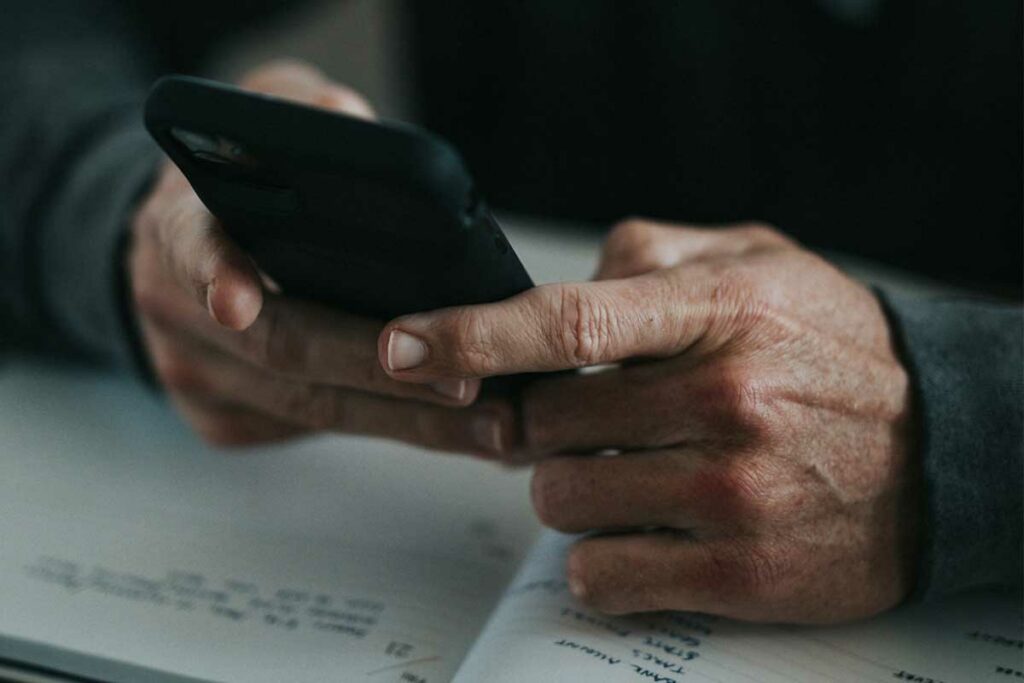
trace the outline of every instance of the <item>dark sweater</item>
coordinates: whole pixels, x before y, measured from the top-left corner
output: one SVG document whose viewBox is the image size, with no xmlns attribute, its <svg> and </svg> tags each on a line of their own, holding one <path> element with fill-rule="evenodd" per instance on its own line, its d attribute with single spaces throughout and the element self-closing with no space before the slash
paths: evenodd
<svg viewBox="0 0 1024 683">
<path fill-rule="evenodd" d="M 986 583 L 1020 588 L 1022 577 L 1022 334 L 1021 6 L 1018 0 L 882 3 L 877 11 L 842 20 L 824 8 L 856 5 L 848 2 L 697 0 L 687 2 L 454 0 L 446 4 L 409 3 L 421 118 L 457 143 L 495 205 L 514 210 L 606 222 L 632 213 L 700 223 L 755 218 L 771 221 L 812 246 L 844 250 L 1005 297 L 1003 304 L 975 299 L 937 301 L 882 295 L 915 384 L 928 519 L 918 595 L 931 596 Z M 148 85 L 160 72 L 196 70 L 208 48 L 239 25 L 270 17 L 285 2 L 176 2 L 96 0 L 10 0 L 0 18 L 0 347 L 64 354 L 113 366 L 128 366 L 131 348 L 125 317 L 122 251 L 128 216 L 150 181 L 160 156 L 141 128 L 140 103 Z"/>
</svg>

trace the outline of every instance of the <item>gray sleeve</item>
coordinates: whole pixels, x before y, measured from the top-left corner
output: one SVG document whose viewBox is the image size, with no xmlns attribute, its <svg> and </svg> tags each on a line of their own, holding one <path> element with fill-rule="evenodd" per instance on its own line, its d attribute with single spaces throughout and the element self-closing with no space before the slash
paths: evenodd
<svg viewBox="0 0 1024 683">
<path fill-rule="evenodd" d="M 928 598 L 983 585 L 996 585 L 1020 590 L 1022 580 L 1022 539 L 1024 474 L 1022 452 L 1024 448 L 1024 315 L 1020 306 L 968 300 L 926 300 L 881 293 L 914 384 L 925 490 L 926 522 L 921 565 L 915 597 Z"/>
<path fill-rule="evenodd" d="M 120 246 L 132 208 L 153 174 L 160 155 L 141 127 L 141 101 L 157 69 L 142 32 L 122 3 L 99 0 L 36 0 L 6 3 L 0 27 L 0 237 L 0 347 L 63 353 L 111 365 L 126 364 L 131 358 L 123 315 Z"/>
<path fill-rule="evenodd" d="M 251 0 L 244 3 L 216 0 L 8 0 L 0 16 L 0 354 L 12 349 L 60 353 L 111 366 L 130 366 L 135 355 L 124 285 L 123 247 L 131 214 L 153 177 L 162 155 L 142 127 L 142 104 L 149 86 L 158 74 L 169 71 L 193 72 L 224 37 L 261 21 L 270 21 L 299 3 L 288 0 Z"/>
</svg>

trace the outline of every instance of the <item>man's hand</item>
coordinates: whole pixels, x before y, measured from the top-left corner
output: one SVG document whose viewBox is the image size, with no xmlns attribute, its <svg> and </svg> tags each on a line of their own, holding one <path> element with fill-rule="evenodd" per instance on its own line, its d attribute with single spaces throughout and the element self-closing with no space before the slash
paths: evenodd
<svg viewBox="0 0 1024 683">
<path fill-rule="evenodd" d="M 568 583 L 578 597 L 604 611 L 696 610 L 754 621 L 827 622 L 868 616 L 896 605 L 909 593 L 917 549 L 919 474 L 912 454 L 910 390 L 879 303 L 867 289 L 771 229 L 754 226 L 706 231 L 630 220 L 611 232 L 596 283 L 543 286 L 504 302 L 402 317 L 388 324 L 379 339 L 379 359 L 393 379 L 418 383 L 618 363 L 608 370 L 536 381 L 523 393 L 520 449 L 531 457 L 551 456 L 536 465 L 532 489 L 534 507 L 545 524 L 567 532 L 607 531 L 577 542 L 568 560 Z"/>
<path fill-rule="evenodd" d="M 387 436 L 441 449 L 490 454 L 505 413 L 496 406 L 461 407 L 474 402 L 479 388 L 478 380 L 449 379 L 419 385 L 395 381 L 382 370 L 376 358 L 376 341 L 383 323 L 292 300 L 275 293 L 275 289 L 207 211 L 178 169 L 168 162 L 156 186 L 135 217 L 128 263 L 134 300 L 146 348 L 157 375 L 180 410 L 199 433 L 214 444 L 231 445 L 268 441 L 319 429 Z M 370 118 L 373 110 L 357 93 L 331 82 L 313 68 L 298 63 L 278 62 L 254 71 L 242 81 L 243 87 Z"/>
</svg>

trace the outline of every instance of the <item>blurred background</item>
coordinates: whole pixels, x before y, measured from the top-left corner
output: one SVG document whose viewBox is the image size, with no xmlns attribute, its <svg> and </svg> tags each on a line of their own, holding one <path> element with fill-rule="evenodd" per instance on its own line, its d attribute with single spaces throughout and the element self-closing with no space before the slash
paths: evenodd
<svg viewBox="0 0 1024 683">
<path fill-rule="evenodd" d="M 6 0 L 0 34 L 0 285 L 1 346 L 39 348 L 64 340 L 106 356 L 120 329 L 105 270 L 123 235 L 121 228 L 158 168 L 160 153 L 141 125 L 140 107 L 149 85 L 163 73 L 190 73 L 230 80 L 270 59 L 304 59 L 369 98 L 383 117 L 415 121 L 449 139 L 462 154 L 483 195 L 502 216 L 528 217 L 534 225 L 582 225 L 593 246 L 609 226 L 630 215 L 703 225 L 763 220 L 835 260 L 857 259 L 959 288 L 1021 300 L 1024 271 L 1022 147 L 1022 3 L 1018 0 L 686 0 L 446 0 L 250 0 Z"/>
<path fill-rule="evenodd" d="M 487 196 L 499 209 L 602 226 L 634 214 L 691 222 L 718 223 L 755 218 L 768 221 L 813 247 L 853 254 L 956 284 L 1019 297 L 1022 277 L 1021 158 L 1021 4 L 1010 0 L 983 3 L 852 0 L 633 2 L 602 0 L 546 2 L 407 2 L 400 0 L 351 0 L 347 2 L 293 3 L 226 31 L 204 69 L 226 79 L 265 59 L 289 55 L 309 60 L 367 96 L 384 116 L 418 121 L 452 140 L 464 155 Z"/>
</svg>

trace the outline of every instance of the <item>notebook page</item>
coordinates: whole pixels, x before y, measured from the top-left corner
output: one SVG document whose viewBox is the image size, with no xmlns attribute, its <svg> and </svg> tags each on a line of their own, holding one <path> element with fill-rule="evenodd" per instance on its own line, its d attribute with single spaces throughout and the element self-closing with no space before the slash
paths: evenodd
<svg viewBox="0 0 1024 683">
<path fill-rule="evenodd" d="M 261 450 L 243 457 L 215 455 L 194 440 L 162 404 L 139 388 L 113 380 L 8 364 L 0 367 L 0 657 L 40 662 L 114 681 L 184 681 L 192 677 L 247 681 L 360 680 L 434 683 L 449 680 L 538 531 L 526 494 L 528 471 L 512 474 L 483 463 L 364 439 L 335 439 Z M 596 263 L 601 235 L 505 216 L 501 222 L 536 283 L 587 278 Z"/>
<path fill-rule="evenodd" d="M 1022 678 L 1022 616 L 1018 598 L 995 594 L 975 594 L 932 605 L 902 608 L 882 617 L 852 625 L 829 627 L 754 626 L 703 615 L 677 613 L 623 618 L 608 617 L 583 607 L 570 596 L 564 580 L 563 561 L 572 537 L 547 531 L 531 552 L 455 679 L 456 683 L 523 683 L 537 681 L 598 681 L 610 683 L 679 683 L 684 681 L 789 683 L 794 681 L 859 682 L 983 683 Z"/>
<path fill-rule="evenodd" d="M 322 438 L 235 455 L 210 452 L 152 392 L 120 379 L 10 362 L 0 369 L 0 657 L 115 682 L 210 680 L 223 681 L 449 681 L 536 534 L 526 492 L 526 472 L 510 472 L 491 464 L 366 439 Z"/>
</svg>

